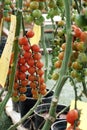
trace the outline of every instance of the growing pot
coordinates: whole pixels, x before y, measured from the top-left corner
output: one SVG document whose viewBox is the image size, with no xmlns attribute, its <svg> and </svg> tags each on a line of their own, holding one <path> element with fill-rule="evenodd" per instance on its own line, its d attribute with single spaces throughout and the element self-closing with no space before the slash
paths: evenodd
<svg viewBox="0 0 87 130">
<path fill-rule="evenodd" d="M 22 117 L 34 106 L 37 100 L 32 98 L 31 88 L 29 86 L 27 89 L 26 95 L 28 98 L 23 102 L 19 102 L 19 108 L 21 116 Z M 34 119 L 34 113 L 33 113 L 30 118 L 24 121 L 23 125 L 25 128 L 29 128 L 29 130 L 33 130 L 35 129 L 31 127 L 34 127 L 34 121 L 35 117 Z M 48 94 L 43 98 L 42 97 L 42 102 L 40 103 L 48 103 L 49 102 L 50 104 L 53 95 L 53 91 L 52 91 Z"/>
<path fill-rule="evenodd" d="M 2 53 L 7 39 L 5 36 L 2 36 L 0 39 L 0 57 Z"/>
<path fill-rule="evenodd" d="M 51 127 L 51 130 L 65 130 L 67 125 L 67 124 L 66 120 L 59 120 L 61 121 L 57 120 L 59 121 L 54 122 Z"/>
<path fill-rule="evenodd" d="M 36 130 L 40 130 L 44 124 L 46 116 L 47 116 L 50 106 L 50 103 L 44 103 L 46 104 L 37 105 L 39 106 L 35 109 L 34 114 L 35 112 L 35 124 Z M 66 119 L 66 115 L 69 109 L 68 107 L 65 111 L 60 114 L 57 118 L 57 120 L 62 120 Z M 58 104 L 56 112 L 57 114 L 61 111 L 67 107 L 64 105 Z"/>
</svg>

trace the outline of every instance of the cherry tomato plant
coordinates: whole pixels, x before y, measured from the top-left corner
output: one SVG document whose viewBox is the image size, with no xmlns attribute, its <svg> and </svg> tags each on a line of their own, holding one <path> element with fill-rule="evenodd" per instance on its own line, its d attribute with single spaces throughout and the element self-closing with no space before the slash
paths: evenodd
<svg viewBox="0 0 87 130">
<path fill-rule="evenodd" d="M 4 85 L 8 86 L 8 92 L 5 98 L 0 105 L 0 116 L 1 116 L 6 104 L 10 97 L 12 97 L 13 101 L 25 101 L 27 98 L 26 94 L 28 84 L 31 87 L 32 97 L 36 99 L 37 103 L 33 109 L 34 110 L 40 102 L 41 98 L 47 94 L 47 84 L 46 86 L 47 79 L 55 80 L 55 89 L 53 99 L 52 99 L 48 117 L 42 129 L 43 130 L 50 130 L 51 124 L 55 121 L 56 117 L 55 115 L 59 97 L 62 89 L 68 78 L 74 89 L 75 95 L 75 108 L 69 111 L 67 115 L 67 121 L 71 125 L 65 130 L 74 129 L 79 130 L 78 122 L 80 117 L 79 115 L 79 111 L 76 103 L 77 99 L 81 99 L 84 94 L 86 98 L 87 96 L 86 78 L 87 74 L 87 1 L 85 0 L 57 0 L 0 0 L 0 25 L 2 24 L 2 20 L 9 28 L 11 21 L 11 15 L 16 15 L 17 24 L 14 43 L 11 56 L 6 84 Z M 49 71 L 48 70 L 48 53 L 45 41 L 44 31 L 44 27 L 45 19 L 43 15 L 46 12 L 46 19 L 51 20 L 53 33 L 54 38 L 50 41 L 52 50 L 51 55 L 52 55 L 51 64 Z M 32 45 L 30 39 L 34 37 L 36 32 L 33 31 L 33 26 L 31 26 L 35 24 L 41 27 L 41 43 L 44 51 L 45 63 L 42 62 L 42 56 L 41 49 L 40 45 L 36 43 Z M 7 130 L 13 130 L 25 120 L 32 112 L 29 111 L 27 115 L 21 121 L 11 127 Z M 78 95 L 78 88 L 79 90 L 78 82 L 83 90 Z M 55 16 L 60 16 L 61 19 L 55 21 Z M 29 28 L 25 27 L 27 23 L 29 26 Z M 24 33 L 21 33 L 21 29 L 22 31 Z"/>
</svg>

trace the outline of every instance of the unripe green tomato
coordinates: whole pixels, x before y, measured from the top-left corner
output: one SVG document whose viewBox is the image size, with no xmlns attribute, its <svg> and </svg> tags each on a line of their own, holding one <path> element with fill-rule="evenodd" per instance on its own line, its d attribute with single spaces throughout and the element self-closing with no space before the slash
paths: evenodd
<svg viewBox="0 0 87 130">
<path fill-rule="evenodd" d="M 38 20 L 40 19 L 35 19 L 34 21 L 36 25 L 41 25 L 42 23 Z"/>
<path fill-rule="evenodd" d="M 58 26 L 64 26 L 65 25 L 65 21 L 64 20 L 60 20 L 59 22 L 58 20 Z"/>
<path fill-rule="evenodd" d="M 13 95 L 12 99 L 14 102 L 18 102 L 19 101 L 19 97 L 18 96 L 14 97 Z"/>
<path fill-rule="evenodd" d="M 45 6 L 44 2 L 39 2 L 39 9 L 42 10 L 46 7 Z"/>
<path fill-rule="evenodd" d="M 28 15 L 24 17 L 25 21 L 29 23 L 32 23 L 34 21 L 34 17 L 32 15 Z"/>
<path fill-rule="evenodd" d="M 61 14 L 60 13 L 59 9 L 56 7 L 53 9 L 54 16 Z"/>
<path fill-rule="evenodd" d="M 56 3 L 55 0 L 51 0 L 48 2 L 48 6 L 51 8 L 55 8 L 56 7 Z"/>
<path fill-rule="evenodd" d="M 37 18 L 34 20 L 35 24 L 40 25 L 44 22 L 44 17 L 42 16 L 38 18 Z"/>
<path fill-rule="evenodd" d="M 10 10 L 10 5 L 5 5 L 4 8 L 4 10 Z"/>
<path fill-rule="evenodd" d="M 54 73 L 52 76 L 53 81 L 54 80 L 58 80 L 59 76 L 59 74 L 58 73 Z"/>
<path fill-rule="evenodd" d="M 39 7 L 39 2 L 35 1 L 31 1 L 33 2 L 30 2 L 30 9 L 35 10 L 33 9 L 38 9 Z"/>
<path fill-rule="evenodd" d="M 61 29 L 59 30 L 58 31 L 58 35 L 59 37 L 63 36 L 64 33 L 62 29 Z"/>
<path fill-rule="evenodd" d="M 70 74 L 73 78 L 79 77 L 78 76 L 78 74 L 76 70 L 72 70 Z"/>
<path fill-rule="evenodd" d="M 38 19 L 35 19 L 34 22 L 36 25 L 41 25 L 41 21 L 40 23 Z"/>
<path fill-rule="evenodd" d="M 10 5 L 11 4 L 11 0 L 5 0 L 5 3 L 3 4 Z"/>
<path fill-rule="evenodd" d="M 55 45 L 59 45 L 60 47 L 61 42 L 61 38 L 59 36 L 58 39 L 55 39 L 54 42 Z"/>
<path fill-rule="evenodd" d="M 32 15 L 34 18 L 38 18 L 42 16 L 42 14 L 40 10 L 39 9 L 35 9 L 34 11 L 33 9 Z"/>
<path fill-rule="evenodd" d="M 50 9 L 48 13 L 47 18 L 53 18 L 55 15 L 55 11 L 52 7 L 52 9 Z"/>
<path fill-rule="evenodd" d="M 84 53 L 80 53 L 78 59 L 78 60 L 80 63 L 84 63 L 87 62 L 87 55 Z"/>
<path fill-rule="evenodd" d="M 74 23 L 76 17 L 76 13 L 73 13 L 71 17 L 71 19 Z"/>
</svg>

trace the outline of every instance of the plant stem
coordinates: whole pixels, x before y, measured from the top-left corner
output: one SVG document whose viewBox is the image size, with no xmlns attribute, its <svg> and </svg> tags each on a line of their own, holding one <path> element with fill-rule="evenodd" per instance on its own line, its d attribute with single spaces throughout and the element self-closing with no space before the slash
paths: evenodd
<svg viewBox="0 0 87 130">
<path fill-rule="evenodd" d="M 24 121 L 33 113 L 37 106 L 38 105 L 40 104 L 41 100 L 41 95 L 35 104 L 29 111 L 29 113 L 28 111 L 26 115 L 22 117 L 20 121 L 13 125 L 9 128 L 6 130 L 15 130 L 15 128 L 17 128 L 22 122 L 23 124 L 23 120 Z"/>
<path fill-rule="evenodd" d="M 69 62 L 72 50 L 72 37 L 71 22 L 70 7 L 70 0 L 66 0 L 66 3 L 65 0 L 64 1 L 65 9 L 66 23 L 66 36 L 67 34 L 66 39 L 66 48 L 64 56 L 64 58 L 60 72 L 59 81 L 58 79 L 57 86 L 55 92 L 55 96 L 59 97 L 57 96 L 59 95 L 61 90 L 63 86 L 60 86 L 64 84 L 61 82 L 65 82 L 66 79 L 64 75 L 66 75 L 68 66 L 68 62 Z"/>
<path fill-rule="evenodd" d="M 22 16 L 22 24 L 23 32 L 23 36 L 27 35 L 26 34 L 24 23 L 23 14 Z"/>
<path fill-rule="evenodd" d="M 78 13 L 80 14 L 80 11 L 77 0 L 74 0 L 75 2 Z"/>
<path fill-rule="evenodd" d="M 46 47 L 44 34 L 44 25 L 42 23 L 41 28 L 41 43 L 44 51 L 45 59 L 45 73 L 44 77 L 45 79 L 45 83 L 47 80 L 48 68 L 48 53 Z"/>
<path fill-rule="evenodd" d="M 0 104 L 0 117 L 2 113 L 3 112 L 7 102 L 11 96 L 12 94 L 13 87 L 15 75 L 16 67 L 18 56 L 19 51 L 18 42 L 18 37 L 20 33 L 21 24 L 22 18 L 22 13 L 23 12 L 19 11 L 17 13 L 17 19 L 16 32 L 15 37 L 17 38 L 14 42 L 13 50 L 14 52 L 14 57 L 13 61 L 12 72 L 10 78 L 8 90 L 8 92 L 4 99 Z"/>
<path fill-rule="evenodd" d="M 51 18 L 52 26 L 55 31 L 56 29 L 55 24 L 53 18 Z M 48 12 L 48 6 L 46 1 L 45 3 L 45 7 L 47 12 Z"/>
<path fill-rule="evenodd" d="M 83 92 L 86 97 L 87 97 L 87 90 L 85 80 L 82 81 L 83 88 Z"/>
<path fill-rule="evenodd" d="M 68 79 L 69 77 L 71 81 L 72 81 L 74 89 L 75 95 L 75 109 L 77 109 L 77 98 L 78 100 L 77 92 L 77 88 L 75 83 L 72 77 L 71 76 L 67 76 Z"/>
<path fill-rule="evenodd" d="M 64 58 L 61 68 L 59 78 L 57 82 L 57 84 L 54 94 L 51 104 L 49 112 L 49 116 L 44 125 L 42 129 L 43 130 L 49 130 L 51 126 L 51 125 L 55 120 L 56 110 L 57 104 L 61 91 L 66 80 L 67 78 L 63 75 L 66 75 L 68 66 L 68 63 L 71 55 L 72 49 L 72 38 L 71 23 L 71 18 L 70 11 L 71 13 L 70 8 L 70 0 L 66 0 L 66 1 L 64 0 L 65 11 L 66 21 L 66 36 L 67 34 L 66 39 L 66 44 L 67 42 L 66 47 L 66 48 L 64 56 Z"/>
<path fill-rule="evenodd" d="M 2 90 L 0 92 L 0 97 L 1 97 L 5 90 L 3 87 Z"/>
</svg>

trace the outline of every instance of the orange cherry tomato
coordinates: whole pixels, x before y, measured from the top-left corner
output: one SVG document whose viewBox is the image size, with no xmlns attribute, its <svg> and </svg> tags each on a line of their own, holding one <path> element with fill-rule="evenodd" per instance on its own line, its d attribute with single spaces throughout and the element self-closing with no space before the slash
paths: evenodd
<svg viewBox="0 0 87 130">
<path fill-rule="evenodd" d="M 87 32 L 82 32 L 80 36 L 80 40 L 84 42 L 86 42 L 87 40 Z"/>
</svg>

